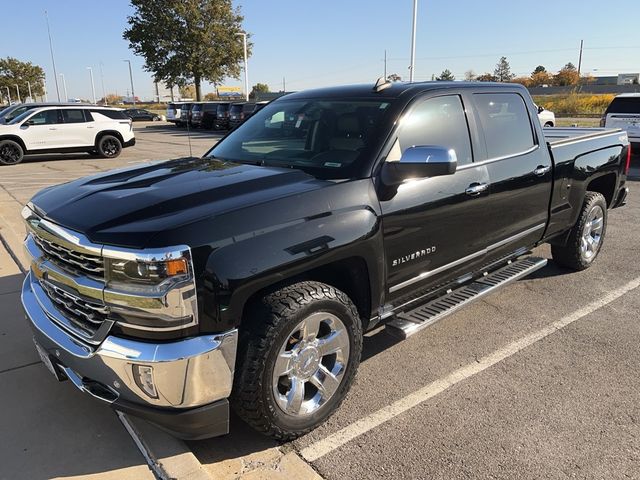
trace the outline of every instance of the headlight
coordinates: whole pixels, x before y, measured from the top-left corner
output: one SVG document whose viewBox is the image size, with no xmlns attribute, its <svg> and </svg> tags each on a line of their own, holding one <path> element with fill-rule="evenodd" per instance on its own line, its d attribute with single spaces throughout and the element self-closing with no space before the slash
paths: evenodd
<svg viewBox="0 0 640 480">
<path fill-rule="evenodd" d="M 118 318 L 118 323 L 124 327 L 145 330 L 164 331 L 181 329 L 197 324 L 197 300 L 195 279 L 190 249 L 185 246 L 164 250 L 146 250 L 134 251 L 112 247 L 104 247 L 103 252 L 106 270 L 106 287 L 104 291 L 104 301 Z"/>
</svg>

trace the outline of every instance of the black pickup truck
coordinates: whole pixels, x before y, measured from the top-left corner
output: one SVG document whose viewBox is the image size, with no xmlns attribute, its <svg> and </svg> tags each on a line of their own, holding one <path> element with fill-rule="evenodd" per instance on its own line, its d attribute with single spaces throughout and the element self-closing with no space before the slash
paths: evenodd
<svg viewBox="0 0 640 480">
<path fill-rule="evenodd" d="M 517 84 L 451 83 L 379 83 L 322 89 L 292 94 L 274 101 L 220 141 L 202 158 L 187 158 L 110 172 L 42 190 L 23 210 L 28 232 L 25 247 L 32 260 L 21 298 L 42 360 L 54 375 L 118 409 L 144 418 L 183 438 L 203 438 L 228 432 L 229 406 L 256 429 L 280 439 L 292 439 L 318 426 L 338 407 L 352 384 L 360 359 L 364 332 L 379 325 L 403 339 L 475 300 L 546 265 L 546 259 L 531 256 L 532 247 L 550 242 L 554 262 L 577 271 L 589 267 L 603 248 L 608 210 L 625 204 L 630 148 L 626 133 L 616 129 L 542 129 L 528 91 Z"/>
</svg>

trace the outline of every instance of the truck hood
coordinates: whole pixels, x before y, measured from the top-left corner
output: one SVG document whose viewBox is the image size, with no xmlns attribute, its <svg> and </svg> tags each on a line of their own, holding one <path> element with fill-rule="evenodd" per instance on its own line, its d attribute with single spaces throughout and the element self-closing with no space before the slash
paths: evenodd
<svg viewBox="0 0 640 480">
<path fill-rule="evenodd" d="M 45 189 L 33 196 L 32 203 L 38 214 L 57 224 L 82 233 L 94 242 L 133 248 L 144 248 L 152 237 L 160 232 L 235 210 L 324 187 L 332 183 L 317 179 L 299 170 L 227 163 L 210 159 L 195 159 L 189 158 L 113 171 Z"/>
</svg>

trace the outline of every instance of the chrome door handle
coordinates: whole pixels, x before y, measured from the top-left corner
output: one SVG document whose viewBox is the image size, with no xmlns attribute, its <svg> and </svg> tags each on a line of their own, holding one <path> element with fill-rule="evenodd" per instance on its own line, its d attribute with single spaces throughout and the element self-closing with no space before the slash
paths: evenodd
<svg viewBox="0 0 640 480">
<path fill-rule="evenodd" d="M 49 130 L 56 130 L 58 129 L 54 127 L 50 127 Z"/>
<path fill-rule="evenodd" d="M 537 167 L 533 172 L 536 176 L 542 176 L 549 172 L 551 168 L 550 166 L 543 166 L 541 165 Z"/>
<path fill-rule="evenodd" d="M 487 183 L 474 183 L 469 186 L 465 191 L 466 195 L 474 196 L 478 195 L 489 188 Z"/>
<path fill-rule="evenodd" d="M 87 126 L 88 129 L 92 129 L 96 127 L 93 126 Z"/>
</svg>

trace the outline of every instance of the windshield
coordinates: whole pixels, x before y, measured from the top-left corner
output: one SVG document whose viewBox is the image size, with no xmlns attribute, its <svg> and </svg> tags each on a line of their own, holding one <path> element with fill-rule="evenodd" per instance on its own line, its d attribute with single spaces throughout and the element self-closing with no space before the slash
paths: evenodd
<svg viewBox="0 0 640 480">
<path fill-rule="evenodd" d="M 233 114 L 237 114 L 242 112 L 243 106 L 241 105 L 232 105 L 230 108 L 230 113 Z"/>
<path fill-rule="evenodd" d="M 274 102 L 258 112 L 209 151 L 209 157 L 241 163 L 299 168 L 321 178 L 346 178 L 350 176 L 349 169 L 357 164 L 362 154 L 375 138 L 377 129 L 389 103 L 375 100 L 346 100 L 300 99 Z"/>
</svg>

